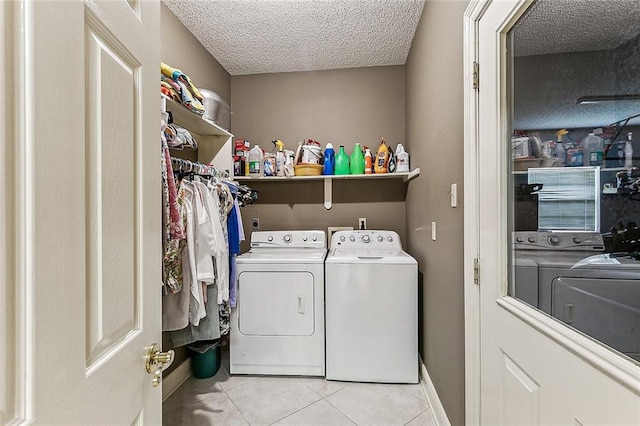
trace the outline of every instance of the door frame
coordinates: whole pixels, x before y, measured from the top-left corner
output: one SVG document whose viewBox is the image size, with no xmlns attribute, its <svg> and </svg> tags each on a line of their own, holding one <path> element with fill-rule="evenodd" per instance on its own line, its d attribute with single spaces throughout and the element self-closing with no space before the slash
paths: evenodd
<svg viewBox="0 0 640 426">
<path fill-rule="evenodd" d="M 474 88 L 474 64 L 477 59 L 477 23 L 488 5 L 488 0 L 470 0 L 464 15 L 463 57 L 464 149 L 464 173 L 463 178 L 465 183 L 464 218 L 463 231 L 464 235 L 463 256 L 464 279 L 465 355 L 465 425 L 476 425 L 480 423 L 480 289 L 474 282 L 474 264 L 479 252 L 478 217 L 477 210 L 479 191 L 477 180 L 478 122 L 477 111 L 478 93 Z"/>
<path fill-rule="evenodd" d="M 479 170 L 478 158 L 479 146 L 478 92 L 473 87 L 473 64 L 477 61 L 479 48 L 478 22 L 494 0 L 471 0 L 464 14 L 464 156 L 465 201 L 464 206 L 464 275 L 465 353 L 465 423 L 469 425 L 480 424 L 481 396 L 480 388 L 481 378 L 481 286 L 474 283 L 474 259 L 481 259 L 479 235 L 479 197 L 482 192 L 477 178 Z M 497 292 L 502 296 L 495 301 L 498 305 L 515 317 L 571 352 L 577 357 L 622 385 L 640 394 L 640 373 L 637 365 L 624 357 L 615 353 L 603 344 L 579 333 L 554 320 L 536 309 L 507 295 L 507 283 L 487 277 L 483 280 L 481 267 L 478 274 L 481 285 L 496 285 L 500 287 Z M 506 26 L 519 17 L 518 11 L 535 0 L 517 0 L 517 4 L 504 24 Z M 506 259 L 499 259 L 497 264 L 506 267 Z M 496 77 L 483 75 L 480 67 L 480 74 L 484 79 Z M 502 38 L 496 38 L 496 42 L 500 43 Z M 503 83 L 499 87 L 504 88 Z"/>
<path fill-rule="evenodd" d="M 5 396 L 2 401 L 3 419 L 9 425 L 29 423 L 33 416 L 33 410 L 35 334 L 33 321 L 34 315 L 34 186 L 33 182 L 34 160 L 34 109 L 35 95 L 33 87 L 34 59 L 32 54 L 33 38 L 33 3 L 28 1 L 17 1 L 3 4 L 2 21 L 7 24 L 6 41 L 0 52 L 0 68 L 13 78 L 4 85 L 6 95 L 0 113 L 0 122 L 5 130 L 2 149 L 6 155 L 3 159 L 4 186 L 0 198 L 4 210 L 1 215 L 6 238 L 2 243 L 0 251 L 7 264 L 0 281 L 4 281 L 3 291 L 7 297 L 4 303 L 11 307 L 1 342 L 4 349 L 0 355 L 6 370 L 2 377 Z"/>
</svg>

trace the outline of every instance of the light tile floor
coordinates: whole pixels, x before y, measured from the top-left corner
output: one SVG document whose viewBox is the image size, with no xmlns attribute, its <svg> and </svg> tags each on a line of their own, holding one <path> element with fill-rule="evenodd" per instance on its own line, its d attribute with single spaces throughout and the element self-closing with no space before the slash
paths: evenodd
<svg viewBox="0 0 640 426">
<path fill-rule="evenodd" d="M 330 425 L 411 425 L 437 425 L 420 385 L 369 384 L 328 381 L 322 378 L 255 376 L 229 376 L 228 351 L 222 350 L 222 366 L 214 377 L 207 379 L 190 378 L 163 403 L 163 426 L 184 425 Z"/>
</svg>

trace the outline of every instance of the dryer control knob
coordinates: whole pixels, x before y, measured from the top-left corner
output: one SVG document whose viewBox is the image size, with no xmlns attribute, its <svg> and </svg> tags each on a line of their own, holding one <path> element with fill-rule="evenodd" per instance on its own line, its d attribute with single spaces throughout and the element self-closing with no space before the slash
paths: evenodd
<svg viewBox="0 0 640 426">
<path fill-rule="evenodd" d="M 390 236 L 388 238 L 387 236 L 387 241 L 389 242 L 393 242 L 393 238 L 394 237 Z"/>
<path fill-rule="evenodd" d="M 549 244 L 554 245 L 555 245 L 559 244 L 560 240 L 558 236 L 554 235 L 550 235 L 547 240 Z"/>
<path fill-rule="evenodd" d="M 290 234 L 286 234 L 288 235 L 285 235 L 283 239 L 286 243 L 290 243 L 292 240 L 292 236 Z"/>
<path fill-rule="evenodd" d="M 344 242 L 345 241 L 345 237 L 343 236 L 341 236 L 340 239 L 341 242 Z"/>
<path fill-rule="evenodd" d="M 382 236 L 378 236 L 377 238 L 378 242 L 383 242 L 384 238 Z"/>
<path fill-rule="evenodd" d="M 528 237 L 528 242 L 531 243 L 535 243 L 535 238 L 533 237 Z"/>
<path fill-rule="evenodd" d="M 575 244 L 579 244 L 581 243 L 581 239 L 579 237 L 575 237 L 574 236 L 573 241 Z"/>
<path fill-rule="evenodd" d="M 314 236 L 313 239 L 313 241 L 317 241 L 317 236 Z"/>
<path fill-rule="evenodd" d="M 368 243 L 370 242 L 370 238 L 369 235 L 363 235 L 361 239 L 363 243 Z"/>
<path fill-rule="evenodd" d="M 268 239 L 269 242 L 273 241 L 273 236 L 269 236 Z"/>
<path fill-rule="evenodd" d="M 350 239 L 351 242 L 355 242 L 355 237 L 353 236 L 351 236 Z"/>
<path fill-rule="evenodd" d="M 309 238 L 305 236 L 304 238 L 303 236 L 303 241 L 305 241 L 305 243 L 308 239 Z"/>
<path fill-rule="evenodd" d="M 516 237 L 516 242 L 521 243 L 525 240 L 521 237 Z"/>
</svg>

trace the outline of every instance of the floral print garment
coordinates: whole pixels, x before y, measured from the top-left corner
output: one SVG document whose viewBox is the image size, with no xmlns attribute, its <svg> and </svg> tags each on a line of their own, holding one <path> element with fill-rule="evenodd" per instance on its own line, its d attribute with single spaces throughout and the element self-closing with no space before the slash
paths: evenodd
<svg viewBox="0 0 640 426">
<path fill-rule="evenodd" d="M 167 293 L 172 294 L 178 293 L 182 288 L 183 283 L 182 262 L 182 248 L 184 247 L 185 223 L 184 213 L 180 207 L 180 196 L 177 194 L 170 154 L 163 132 L 161 135 L 163 152 L 162 165 L 163 195 L 163 228 L 164 232 L 163 245 L 164 252 L 163 265 L 163 282 Z"/>
</svg>

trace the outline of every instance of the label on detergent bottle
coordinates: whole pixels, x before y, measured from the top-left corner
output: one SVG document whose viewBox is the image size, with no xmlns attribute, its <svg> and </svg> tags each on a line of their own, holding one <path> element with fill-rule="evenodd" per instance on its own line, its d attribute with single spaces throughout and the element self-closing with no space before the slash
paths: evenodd
<svg viewBox="0 0 640 426">
<path fill-rule="evenodd" d="M 260 167 L 260 161 L 250 161 L 248 162 L 249 166 L 249 174 L 258 174 L 261 172 Z"/>
</svg>

